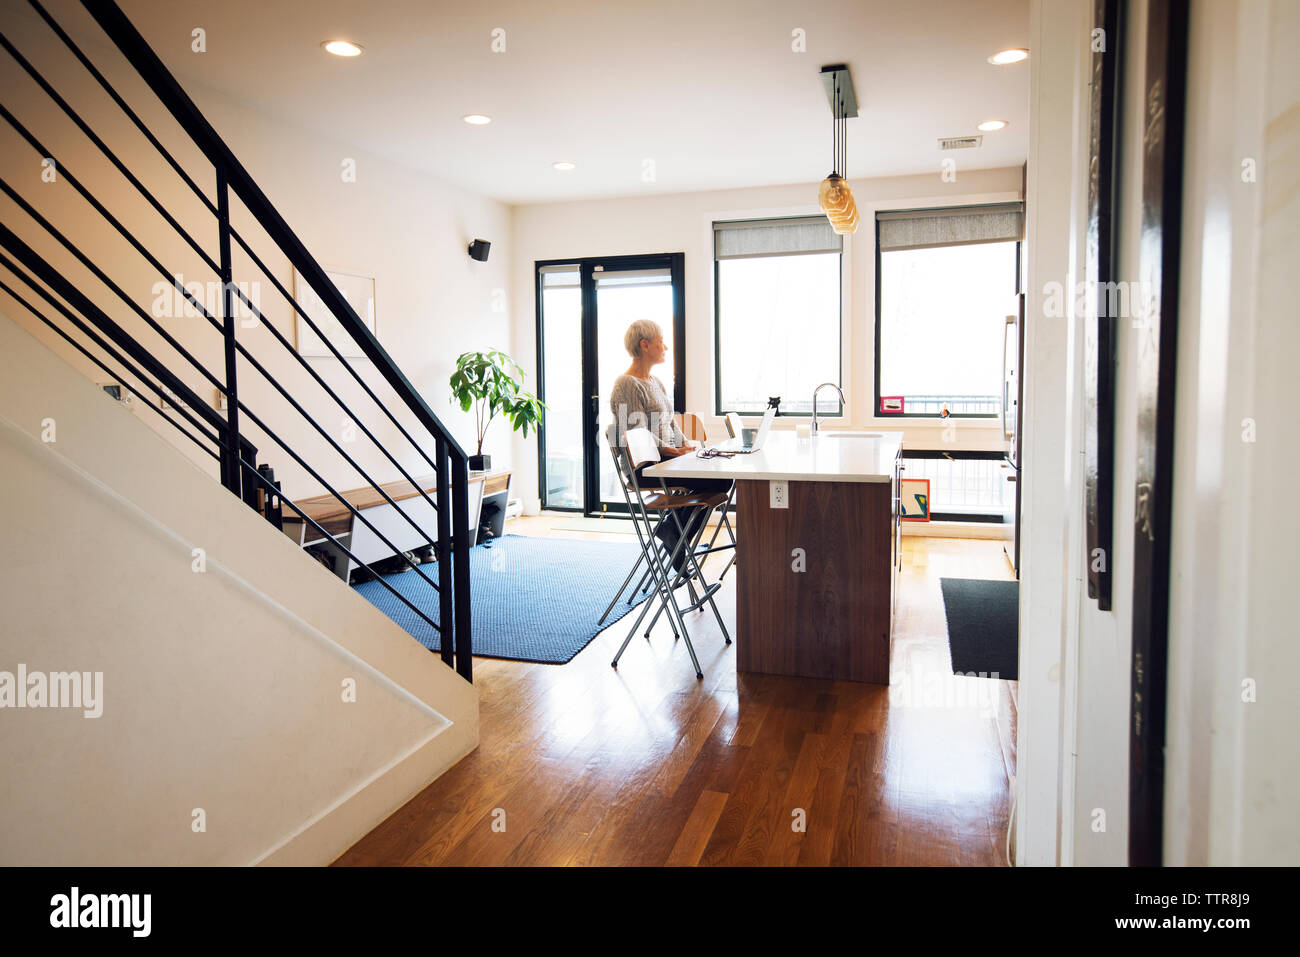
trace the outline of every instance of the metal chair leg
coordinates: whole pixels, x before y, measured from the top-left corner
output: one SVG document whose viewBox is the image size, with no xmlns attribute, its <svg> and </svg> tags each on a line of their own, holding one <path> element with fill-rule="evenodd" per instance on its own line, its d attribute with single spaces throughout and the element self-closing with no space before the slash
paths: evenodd
<svg viewBox="0 0 1300 957">
<path fill-rule="evenodd" d="M 633 576 L 644 561 L 644 554 L 638 558 L 638 559 L 611 600 L 604 612 L 598 620 L 598 624 L 602 624 L 613 608 L 631 580 Z M 634 590 L 633 595 L 637 594 Z"/>
<path fill-rule="evenodd" d="M 697 679 L 702 679 L 703 675 L 687 629 L 674 597 L 670 579 L 662 563 L 659 550 L 655 549 L 651 554 L 651 562 L 671 620 L 675 618 L 681 634 L 696 672 Z M 673 552 L 673 556 L 687 544 L 683 535 Z M 668 566 L 671 567 L 671 555 Z"/>
<path fill-rule="evenodd" d="M 712 610 L 727 645 L 732 644 L 732 640 L 713 599 L 713 593 L 716 589 L 716 585 L 713 589 L 707 589 L 699 604 L 706 601 Z M 693 548 L 688 553 L 687 562 L 693 566 L 702 583 L 704 582 L 703 573 L 699 567 Z M 732 558 L 734 559 L 734 552 Z"/>
<path fill-rule="evenodd" d="M 736 557 L 734 553 L 729 558 L 727 563 L 720 574 L 718 579 L 719 583 L 724 579 L 726 574 L 735 563 Z"/>
<path fill-rule="evenodd" d="M 649 568 L 647 567 L 635 590 L 629 596 L 627 601 L 630 605 L 637 595 L 643 595 L 647 593 L 651 584 L 651 573 Z"/>
<path fill-rule="evenodd" d="M 647 549 L 657 552 L 658 546 L 652 530 L 648 536 L 643 536 L 638 517 L 633 513 L 634 530 L 638 538 L 638 542 L 642 549 L 641 561 L 645 561 L 647 566 L 646 572 L 642 579 L 643 582 L 646 576 L 653 576 L 654 569 L 652 562 L 647 560 Z M 633 624 L 618 652 L 611 663 L 612 667 L 617 667 L 618 662 L 631 639 L 638 629 L 649 610 L 651 602 L 647 600 L 636 620 Z M 629 603 L 637 593 L 635 591 L 629 599 Z M 673 630 L 676 635 L 676 627 L 673 623 Z M 632 508 L 630 498 L 628 508 Z M 654 619 L 658 619 L 658 611 Z"/>
<path fill-rule="evenodd" d="M 729 520 L 724 510 L 723 521 L 727 526 L 729 535 L 732 541 L 733 552 L 724 568 L 717 578 L 720 583 L 727 573 L 735 563 L 737 546 L 734 533 L 730 526 Z"/>
<path fill-rule="evenodd" d="M 644 637 L 648 639 L 653 629 L 664 609 L 664 601 L 662 593 L 657 593 L 659 602 L 654 616 L 645 630 Z M 647 601 L 629 633 L 629 637 L 637 631 L 649 610 L 651 602 Z M 668 621 L 673 632 L 675 641 L 681 638 L 676 625 L 670 615 Z"/>
</svg>

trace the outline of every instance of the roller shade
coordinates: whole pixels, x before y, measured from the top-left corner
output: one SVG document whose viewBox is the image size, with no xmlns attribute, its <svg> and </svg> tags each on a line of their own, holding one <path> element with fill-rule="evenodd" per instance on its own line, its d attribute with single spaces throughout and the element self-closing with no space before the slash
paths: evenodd
<svg viewBox="0 0 1300 957">
<path fill-rule="evenodd" d="M 1019 241 L 1023 239 L 1023 203 L 1017 203 L 935 209 L 884 211 L 876 213 L 880 252 L 985 243 Z"/>
<path fill-rule="evenodd" d="M 577 287 L 580 283 L 580 270 L 577 264 L 543 266 L 539 268 L 544 288 L 567 287 Z"/>
<path fill-rule="evenodd" d="M 774 220 L 714 222 L 715 260 L 825 253 L 841 253 L 843 248 L 842 237 L 834 233 L 825 215 Z"/>
<path fill-rule="evenodd" d="M 597 289 L 612 288 L 637 288 L 656 287 L 671 288 L 672 278 L 670 269 L 665 267 L 660 269 L 595 271 L 593 276 Z"/>
</svg>

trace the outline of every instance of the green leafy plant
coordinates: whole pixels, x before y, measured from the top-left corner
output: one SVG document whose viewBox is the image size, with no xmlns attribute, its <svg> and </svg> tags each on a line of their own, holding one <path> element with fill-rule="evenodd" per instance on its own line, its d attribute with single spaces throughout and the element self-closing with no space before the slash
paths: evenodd
<svg viewBox="0 0 1300 957">
<path fill-rule="evenodd" d="M 450 379 L 453 398 L 458 401 L 463 411 L 475 410 L 477 434 L 477 455 L 482 455 L 483 440 L 489 425 L 500 412 L 511 422 L 513 430 L 522 432 L 525 438 L 530 430 L 538 428 L 544 404 L 533 395 L 522 390 L 523 380 L 527 376 L 520 366 L 503 352 L 492 350 L 487 352 L 467 352 L 458 357 L 455 370 Z"/>
</svg>

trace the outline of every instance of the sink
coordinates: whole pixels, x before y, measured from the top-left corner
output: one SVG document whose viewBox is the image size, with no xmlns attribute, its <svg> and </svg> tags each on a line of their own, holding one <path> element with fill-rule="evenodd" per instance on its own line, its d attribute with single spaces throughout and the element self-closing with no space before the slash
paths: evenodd
<svg viewBox="0 0 1300 957">
<path fill-rule="evenodd" d="M 829 438 L 883 438 L 884 432 L 849 431 L 837 431 L 825 430 L 818 433 L 818 437 Z"/>
</svg>

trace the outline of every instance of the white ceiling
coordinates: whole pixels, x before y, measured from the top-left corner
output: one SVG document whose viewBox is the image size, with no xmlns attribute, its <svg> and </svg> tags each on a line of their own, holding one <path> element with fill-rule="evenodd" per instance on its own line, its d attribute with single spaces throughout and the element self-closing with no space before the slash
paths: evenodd
<svg viewBox="0 0 1300 957">
<path fill-rule="evenodd" d="M 831 116 L 818 74 L 822 65 L 844 62 L 852 68 L 861 114 L 847 123 L 850 178 L 939 171 L 941 158 L 954 157 L 960 170 L 1018 165 L 1027 158 L 1028 64 L 992 67 L 988 55 L 1028 43 L 1029 0 L 807 0 L 802 4 L 756 0 L 503 0 L 496 2 L 433 0 L 119 0 L 125 11 L 181 81 L 202 84 L 280 117 L 509 203 L 818 181 L 830 171 Z M 937 138 L 975 133 L 976 124 L 988 118 L 1008 120 L 1007 129 L 986 135 L 980 149 L 940 154 Z M 364 45 L 364 55 L 345 60 L 322 52 L 320 42 L 340 36 Z M 207 30 L 207 54 L 191 53 L 191 29 Z M 470 127 L 460 117 L 476 111 L 494 117 L 489 127 Z M 491 52 L 493 28 L 505 29 L 506 52 Z M 792 52 L 792 30 L 805 30 L 807 53 Z M 561 174 L 550 164 L 571 159 L 578 169 Z M 642 178 L 646 159 L 654 161 L 654 182 Z"/>
</svg>

